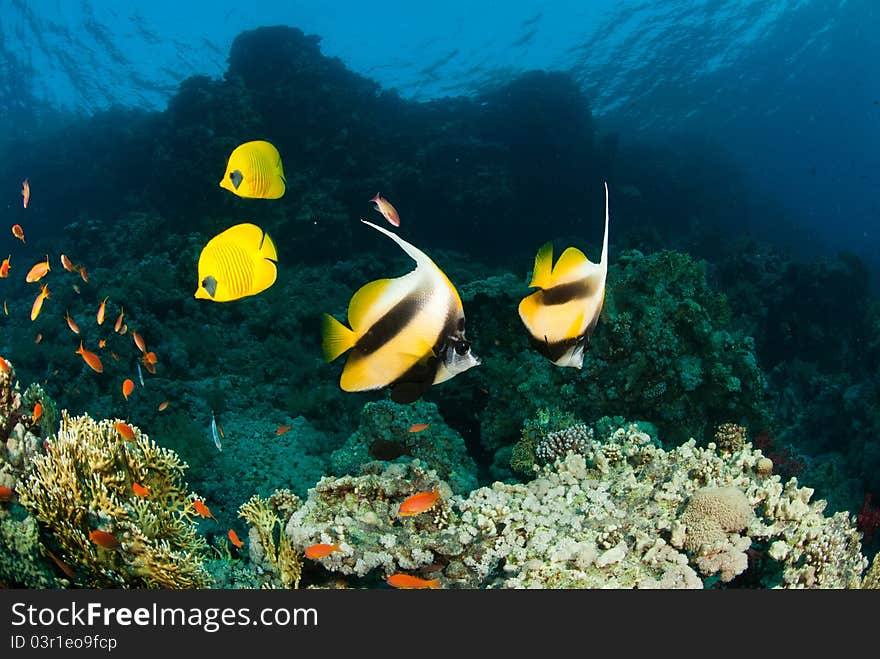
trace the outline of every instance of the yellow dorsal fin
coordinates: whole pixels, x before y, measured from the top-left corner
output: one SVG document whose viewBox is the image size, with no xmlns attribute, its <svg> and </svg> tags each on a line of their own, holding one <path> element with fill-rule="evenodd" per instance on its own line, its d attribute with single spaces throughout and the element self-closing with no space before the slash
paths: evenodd
<svg viewBox="0 0 880 659">
<path fill-rule="evenodd" d="M 263 232 L 262 243 L 259 248 L 263 258 L 276 262 L 278 261 L 278 257 L 276 248 L 274 242 L 267 232 Z"/>
<path fill-rule="evenodd" d="M 553 247 L 552 242 L 548 242 L 541 247 L 536 255 L 532 278 L 529 287 L 535 287 L 543 289 L 548 289 L 551 285 L 551 272 L 553 256 Z"/>
<path fill-rule="evenodd" d="M 348 312 L 348 321 L 353 330 L 358 333 L 364 332 L 376 321 L 384 309 L 376 309 L 383 294 L 395 280 L 385 278 L 373 281 L 364 285 L 354 294 L 349 303 Z"/>
<path fill-rule="evenodd" d="M 322 346 L 325 358 L 329 362 L 334 360 L 342 354 L 354 346 L 356 338 L 356 334 L 333 317 L 328 314 L 324 314 L 322 324 Z"/>
<path fill-rule="evenodd" d="M 585 264 L 590 264 L 589 260 L 582 251 L 574 247 L 568 247 L 562 254 L 554 266 L 552 272 L 551 280 L 553 285 L 557 285 L 561 283 L 565 283 L 582 278 L 586 273 L 584 269 Z"/>
</svg>

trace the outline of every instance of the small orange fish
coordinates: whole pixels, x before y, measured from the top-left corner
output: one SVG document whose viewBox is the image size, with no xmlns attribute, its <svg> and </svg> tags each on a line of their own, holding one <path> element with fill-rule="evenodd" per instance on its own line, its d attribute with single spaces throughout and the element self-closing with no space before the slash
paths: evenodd
<svg viewBox="0 0 880 659">
<path fill-rule="evenodd" d="M 240 539 L 237 534 L 233 529 L 229 529 L 228 536 L 233 545 L 234 545 L 238 548 L 242 548 L 244 544 Z"/>
<path fill-rule="evenodd" d="M 129 425 L 123 422 L 117 421 L 114 425 L 117 432 L 125 439 L 129 441 L 135 441 L 135 436 L 133 428 Z"/>
<path fill-rule="evenodd" d="M 42 333 L 37 333 L 37 335 L 35 337 L 34 343 L 35 345 L 41 343 L 43 337 Z"/>
<path fill-rule="evenodd" d="M 65 254 L 62 253 L 60 256 L 60 260 L 62 265 L 66 271 L 71 272 L 75 272 L 76 268 Z"/>
<path fill-rule="evenodd" d="M 413 433 L 417 433 L 426 430 L 430 427 L 430 424 L 424 423 L 418 423 L 412 425 L 408 428 L 408 432 Z"/>
<path fill-rule="evenodd" d="M 78 269 L 82 279 L 84 282 L 88 282 L 89 278 L 85 268 L 81 266 L 80 265 Z"/>
<path fill-rule="evenodd" d="M 88 350 L 84 349 L 82 340 L 79 349 L 74 354 L 80 354 L 87 365 L 95 371 L 99 373 L 103 373 L 103 364 L 99 357 L 94 353 Z"/>
<path fill-rule="evenodd" d="M 119 546 L 118 540 L 111 534 L 101 530 L 92 530 L 89 535 L 90 540 L 100 547 L 112 549 Z"/>
<path fill-rule="evenodd" d="M 307 558 L 314 559 L 318 559 L 323 558 L 334 552 L 341 551 L 339 543 L 331 544 L 318 543 L 310 546 L 305 549 L 304 554 Z"/>
<path fill-rule="evenodd" d="M 76 574 L 67 564 L 62 561 L 49 550 L 45 549 L 46 553 L 49 558 L 64 572 L 66 576 L 72 580 L 76 579 Z"/>
<path fill-rule="evenodd" d="M 0 369 L 4 374 L 8 374 L 10 371 L 10 366 L 9 362 L 4 359 L 6 358 L 0 357 Z"/>
<path fill-rule="evenodd" d="M 119 333 L 121 328 L 124 314 L 124 309 L 125 308 L 121 307 L 120 313 L 115 323 L 114 328 L 114 332 Z"/>
<path fill-rule="evenodd" d="M 137 497 L 141 498 L 145 498 L 149 496 L 150 492 L 149 488 L 140 484 L 136 482 L 132 482 L 132 488 L 133 492 Z"/>
<path fill-rule="evenodd" d="M 26 276 L 26 282 L 31 283 L 38 281 L 50 271 L 49 259 L 47 254 L 45 261 L 37 263 L 31 268 Z"/>
<path fill-rule="evenodd" d="M 4 486 L 0 486 L 0 501 L 9 501 L 13 498 L 14 494 L 13 490 L 9 488 Z"/>
<path fill-rule="evenodd" d="M 129 379 L 125 379 L 122 385 L 122 392 L 126 400 L 127 400 L 130 394 L 134 391 L 135 387 L 133 380 Z"/>
<path fill-rule="evenodd" d="M 105 318 L 105 308 L 106 302 L 109 297 L 108 295 L 101 303 L 97 312 L 96 316 L 98 325 L 102 325 Z"/>
<path fill-rule="evenodd" d="M 98 342 L 98 347 L 102 349 L 106 347 L 107 341 L 104 339 L 100 339 Z"/>
<path fill-rule="evenodd" d="M 441 588 L 439 578 L 428 580 L 401 573 L 395 573 L 386 579 L 387 584 L 399 589 L 437 589 Z"/>
<path fill-rule="evenodd" d="M 142 353 L 146 353 L 146 345 L 144 340 L 138 332 L 134 331 L 132 333 L 132 337 L 136 345 Z"/>
<path fill-rule="evenodd" d="M 114 360 L 118 362 L 120 360 L 120 356 L 116 353 L 112 351 L 110 352 L 111 356 Z"/>
<path fill-rule="evenodd" d="M 11 229 L 14 236 L 20 240 L 24 243 L 26 243 L 24 233 L 22 227 L 18 224 L 14 224 Z"/>
<path fill-rule="evenodd" d="M 9 275 L 11 254 L 5 259 L 4 259 L 0 265 L 0 278 L 8 278 Z"/>
<path fill-rule="evenodd" d="M 120 335 L 124 335 L 126 334 L 128 329 L 127 324 L 128 323 L 123 323 L 123 324 L 119 332 Z"/>
<path fill-rule="evenodd" d="M 219 433 L 221 437 L 225 439 L 225 433 L 221 425 L 217 421 L 216 425 Z"/>
<path fill-rule="evenodd" d="M 283 426 L 279 426 L 276 430 L 276 436 L 279 436 L 284 434 L 290 430 L 291 428 L 292 430 L 292 425 L 281 425 Z"/>
<path fill-rule="evenodd" d="M 78 334 L 80 333 L 80 330 L 73 318 L 69 316 L 69 312 L 66 312 L 66 321 L 69 328 L 73 333 Z"/>
<path fill-rule="evenodd" d="M 30 190 L 29 181 L 27 178 L 23 181 L 22 186 L 23 207 L 27 209 L 30 197 Z"/>
<path fill-rule="evenodd" d="M 143 360 L 144 366 L 148 372 L 155 375 L 157 372 L 154 364 Z"/>
<path fill-rule="evenodd" d="M 389 223 L 396 227 L 400 227 L 400 218 L 395 208 L 385 199 L 378 193 L 374 198 L 373 197 L 370 201 L 375 203 L 375 209 L 382 214 Z"/>
<path fill-rule="evenodd" d="M 170 401 L 166 400 L 159 404 L 159 405 L 157 409 L 159 412 L 164 411 L 168 406 Z"/>
<path fill-rule="evenodd" d="M 417 515 L 431 509 L 441 498 L 437 484 L 432 491 L 421 492 L 410 496 L 402 502 L 398 510 L 398 515 L 403 516 L 412 516 Z"/>
<path fill-rule="evenodd" d="M 7 317 L 9 314 L 9 313 L 6 299 L 4 299 L 3 306 L 4 313 Z"/>
<path fill-rule="evenodd" d="M 143 359 L 144 364 L 151 364 L 153 365 L 159 362 L 155 353 L 155 352 L 151 351 L 144 354 Z"/>
<path fill-rule="evenodd" d="M 50 296 L 48 285 L 44 284 L 41 291 L 35 299 L 32 309 L 30 317 L 33 322 L 36 319 L 40 313 L 45 299 L 49 298 Z"/>
<path fill-rule="evenodd" d="M 201 501 L 197 499 L 193 501 L 194 507 L 196 511 L 201 517 L 206 518 L 211 518 L 216 520 L 212 514 L 208 506 Z"/>
<path fill-rule="evenodd" d="M 36 402 L 33 409 L 33 420 L 34 422 L 38 421 L 41 417 L 43 413 L 43 407 L 40 402 Z"/>
</svg>

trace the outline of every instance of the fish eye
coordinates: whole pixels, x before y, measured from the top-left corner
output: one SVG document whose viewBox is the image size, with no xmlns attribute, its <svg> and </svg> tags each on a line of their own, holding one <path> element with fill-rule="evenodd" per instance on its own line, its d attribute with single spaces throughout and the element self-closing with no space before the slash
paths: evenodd
<svg viewBox="0 0 880 659">
<path fill-rule="evenodd" d="M 466 341 L 460 341 L 455 344 L 455 350 L 457 354 L 461 355 L 465 355 L 470 349 L 470 342 Z"/>
</svg>

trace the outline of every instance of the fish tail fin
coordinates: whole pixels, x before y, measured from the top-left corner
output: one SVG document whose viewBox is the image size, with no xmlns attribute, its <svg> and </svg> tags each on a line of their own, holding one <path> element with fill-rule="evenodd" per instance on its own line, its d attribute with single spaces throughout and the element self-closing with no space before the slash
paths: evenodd
<svg viewBox="0 0 880 659">
<path fill-rule="evenodd" d="M 553 256 L 553 247 L 552 242 L 547 242 L 541 247 L 536 255 L 532 278 L 529 284 L 529 288 L 537 288 L 546 289 L 550 288 L 552 279 L 551 275 Z"/>
<path fill-rule="evenodd" d="M 322 337 L 323 335 L 322 344 L 325 360 L 330 363 L 355 345 L 356 337 L 355 333 L 336 319 L 328 314 L 323 314 Z"/>
</svg>

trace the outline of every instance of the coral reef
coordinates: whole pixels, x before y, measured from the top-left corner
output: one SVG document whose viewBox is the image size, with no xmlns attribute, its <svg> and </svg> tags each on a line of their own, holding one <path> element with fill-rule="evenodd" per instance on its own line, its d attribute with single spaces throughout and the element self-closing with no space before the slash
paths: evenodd
<svg viewBox="0 0 880 659">
<path fill-rule="evenodd" d="M 795 478 L 783 484 L 777 476 L 759 477 L 754 470 L 763 456 L 748 444 L 735 453 L 719 452 L 713 442 L 701 449 L 691 440 L 667 452 L 636 425 L 626 425 L 589 441 L 584 453 L 571 453 L 542 469 L 529 484 L 497 484 L 472 491 L 467 497 L 452 496 L 441 482 L 442 504 L 424 515 L 400 518 L 395 507 L 411 493 L 432 489 L 437 476 L 416 463 L 394 464 L 359 477 L 323 478 L 287 524 L 287 532 L 298 549 L 316 542 L 340 543 L 341 551 L 320 560 L 326 570 L 365 578 L 375 570 L 383 576 L 400 571 L 440 575 L 445 587 L 639 587 L 643 588 L 706 587 L 719 583 L 781 587 L 837 588 L 858 586 L 867 561 L 859 551 L 859 534 L 846 513 L 823 516 L 825 501 L 811 502 L 812 489 L 799 487 Z"/>
<path fill-rule="evenodd" d="M 196 533 L 194 500 L 182 478 L 186 467 L 173 452 L 159 447 L 135 427 L 133 441 L 125 440 L 113 420 L 96 421 L 87 416 L 71 417 L 62 412 L 61 425 L 46 454 L 34 457 L 32 471 L 19 487 L 20 504 L 39 520 L 53 545 L 58 547 L 57 557 L 77 574 L 76 584 L 97 587 L 195 588 L 208 586 L 208 576 L 202 565 L 205 543 Z M 135 482 L 149 491 L 145 496 L 137 496 L 132 489 Z M 94 536 L 95 531 L 110 535 Z"/>
<path fill-rule="evenodd" d="M 444 422 L 435 404 L 419 400 L 411 405 L 400 405 L 388 399 L 364 404 L 358 430 L 349 437 L 348 441 L 331 455 L 331 464 L 335 475 L 358 474 L 363 466 L 374 460 L 390 461 L 417 458 L 425 468 L 434 470 L 442 480 L 446 481 L 455 493 L 464 494 L 477 487 L 477 469 L 473 459 L 468 455 L 463 438 Z M 428 428 L 415 433 L 408 430 L 415 424 L 428 424 Z"/>
<path fill-rule="evenodd" d="M 250 527 L 249 536 L 249 556 L 258 573 L 264 576 L 263 587 L 298 588 L 302 570 L 302 561 L 298 552 L 292 546 L 290 537 L 284 532 L 284 520 L 288 520 L 300 505 L 300 499 L 289 490 L 282 489 L 265 499 L 256 494 L 239 508 L 239 516 L 245 520 Z"/>
</svg>

